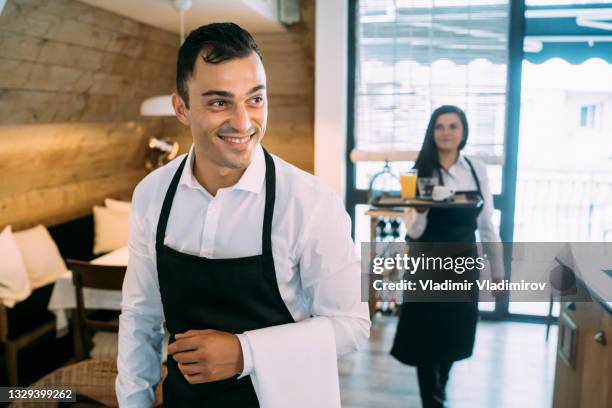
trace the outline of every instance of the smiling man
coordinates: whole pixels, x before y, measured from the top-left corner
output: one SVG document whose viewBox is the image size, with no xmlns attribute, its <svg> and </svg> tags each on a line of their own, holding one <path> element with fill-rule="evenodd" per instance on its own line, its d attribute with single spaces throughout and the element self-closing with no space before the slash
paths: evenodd
<svg viewBox="0 0 612 408">
<path fill-rule="evenodd" d="M 177 92 L 172 99 L 177 118 L 191 130 L 193 145 L 188 154 L 149 174 L 134 191 L 129 246 L 129 262 L 124 283 L 119 338 L 117 393 L 121 407 L 151 406 L 160 374 L 164 321 L 170 336 L 167 361 L 168 373 L 163 385 L 165 407 L 340 407 L 336 358 L 359 348 L 368 339 L 370 323 L 366 304 L 360 301 L 360 267 L 350 235 L 350 220 L 337 196 L 312 176 L 268 153 L 260 144 L 266 130 L 268 106 L 265 73 L 261 53 L 250 34 L 233 23 L 204 25 L 191 33 L 180 48 L 177 67 Z"/>
</svg>

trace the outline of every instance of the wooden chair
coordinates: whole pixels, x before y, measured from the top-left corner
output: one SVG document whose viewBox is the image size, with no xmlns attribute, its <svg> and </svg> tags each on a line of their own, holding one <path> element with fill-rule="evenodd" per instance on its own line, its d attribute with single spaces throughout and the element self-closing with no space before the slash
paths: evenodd
<svg viewBox="0 0 612 408">
<path fill-rule="evenodd" d="M 87 315 L 84 303 L 83 288 L 114 290 L 121 290 L 126 268 L 125 266 L 107 266 L 91 264 L 87 262 L 68 259 L 67 263 L 73 275 L 73 281 L 75 286 L 77 306 L 74 318 L 75 326 L 75 352 L 77 360 L 84 360 L 58 369 L 31 385 L 31 387 L 69 387 L 75 390 L 78 402 L 81 397 L 84 406 L 101 406 L 114 407 L 118 406 L 115 391 L 115 381 L 117 374 L 116 358 L 101 358 L 85 359 L 91 351 L 93 344 L 90 331 L 118 332 L 118 319 L 107 321 L 94 319 Z M 167 373 L 167 368 L 162 364 L 161 371 L 161 379 L 155 391 L 156 400 L 153 406 L 158 406 L 163 403 L 162 390 L 162 383 Z M 11 407 L 20 408 L 35 406 L 27 403 L 12 404 Z M 64 405 L 50 403 L 49 407 L 59 407 Z"/>
<path fill-rule="evenodd" d="M 120 291 L 122 287 L 126 266 L 116 266 L 98 265 L 82 261 L 68 259 L 67 264 L 73 275 L 73 282 L 75 287 L 76 299 L 76 307 L 74 319 L 74 337 L 75 357 L 78 362 L 89 357 L 94 345 L 91 335 L 92 331 L 98 331 L 114 333 L 118 333 L 119 323 L 117 318 L 110 320 L 104 320 L 96 319 L 88 315 L 85 307 L 83 291 L 84 288 L 94 289 L 115 290 Z"/>
<path fill-rule="evenodd" d="M 0 302 L 0 344 L 4 349 L 5 361 L 7 369 L 8 386 L 19 386 L 18 365 L 18 354 L 22 350 L 54 332 L 55 328 L 54 316 L 46 309 L 53 285 L 51 284 L 34 290 L 28 298 L 9 309 Z"/>
</svg>

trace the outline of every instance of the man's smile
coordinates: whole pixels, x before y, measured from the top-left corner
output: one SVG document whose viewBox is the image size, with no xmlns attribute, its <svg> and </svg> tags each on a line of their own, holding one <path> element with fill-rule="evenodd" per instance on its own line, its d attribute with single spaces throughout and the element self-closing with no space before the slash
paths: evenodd
<svg viewBox="0 0 612 408">
<path fill-rule="evenodd" d="M 218 135 L 218 137 L 228 144 L 237 147 L 244 146 L 248 144 L 256 133 L 257 132 L 253 132 L 253 133 L 247 136 L 238 137 L 234 136 L 230 136 Z"/>
</svg>

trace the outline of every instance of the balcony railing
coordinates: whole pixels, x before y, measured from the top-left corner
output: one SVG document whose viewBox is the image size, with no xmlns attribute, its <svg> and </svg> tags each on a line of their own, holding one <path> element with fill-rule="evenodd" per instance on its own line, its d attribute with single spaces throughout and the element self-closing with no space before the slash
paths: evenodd
<svg viewBox="0 0 612 408">
<path fill-rule="evenodd" d="M 514 225 L 514 241 L 571 242 L 593 241 L 599 242 L 612 240 L 612 171 L 539 170 L 521 169 L 518 174 Z"/>
</svg>

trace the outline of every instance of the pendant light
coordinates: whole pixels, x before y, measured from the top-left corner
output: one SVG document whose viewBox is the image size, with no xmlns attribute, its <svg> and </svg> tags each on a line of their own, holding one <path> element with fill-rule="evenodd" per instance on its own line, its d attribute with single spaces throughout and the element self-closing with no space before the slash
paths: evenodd
<svg viewBox="0 0 612 408">
<path fill-rule="evenodd" d="M 175 114 L 171 101 L 172 95 L 157 95 L 149 98 L 142 102 L 140 109 L 140 114 L 143 116 L 174 116 Z M 172 0 L 174 8 L 179 12 L 180 18 L 180 46 L 184 41 L 185 36 L 184 21 L 184 13 L 192 7 L 192 0 Z"/>
</svg>

